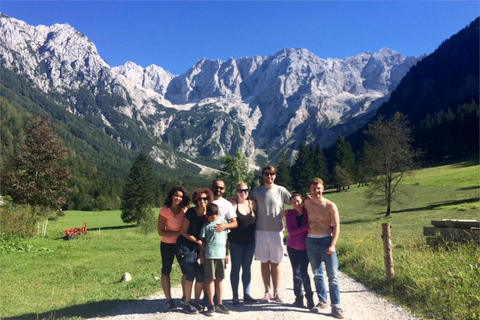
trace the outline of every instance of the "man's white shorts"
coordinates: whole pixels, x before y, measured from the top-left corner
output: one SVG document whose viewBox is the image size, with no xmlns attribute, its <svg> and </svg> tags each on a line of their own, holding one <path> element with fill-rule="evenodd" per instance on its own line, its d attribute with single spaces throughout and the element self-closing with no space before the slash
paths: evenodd
<svg viewBox="0 0 480 320">
<path fill-rule="evenodd" d="M 283 232 L 271 231 L 261 231 L 255 230 L 255 259 L 260 260 L 263 264 L 269 261 L 272 263 L 278 263 L 282 262 L 284 256 L 283 239 Z"/>
</svg>

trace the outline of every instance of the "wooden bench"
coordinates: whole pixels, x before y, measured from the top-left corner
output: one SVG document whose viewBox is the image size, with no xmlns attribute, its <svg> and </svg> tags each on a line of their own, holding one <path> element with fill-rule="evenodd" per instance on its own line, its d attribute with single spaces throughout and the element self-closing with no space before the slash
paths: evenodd
<svg viewBox="0 0 480 320">
<path fill-rule="evenodd" d="M 451 220 L 443 219 L 441 220 L 432 220 L 431 223 L 434 227 L 423 227 L 423 234 L 427 237 L 427 241 L 430 240 L 437 240 L 442 239 L 456 241 L 475 241 L 480 244 L 480 221 L 474 220 Z"/>
</svg>

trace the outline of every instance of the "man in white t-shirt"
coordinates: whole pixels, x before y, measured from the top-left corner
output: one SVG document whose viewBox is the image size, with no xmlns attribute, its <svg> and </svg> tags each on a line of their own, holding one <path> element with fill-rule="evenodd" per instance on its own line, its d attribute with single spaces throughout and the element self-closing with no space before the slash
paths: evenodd
<svg viewBox="0 0 480 320">
<path fill-rule="evenodd" d="M 267 303 L 272 299 L 278 302 L 284 302 L 279 294 L 280 268 L 279 264 L 282 260 L 284 255 L 283 244 L 283 218 L 284 204 L 291 204 L 290 200 L 291 196 L 287 189 L 274 183 L 276 176 L 276 169 L 272 166 L 268 166 L 262 169 L 262 176 L 264 181 L 264 185 L 253 189 L 250 195 L 250 199 L 254 200 L 257 216 L 255 236 L 255 259 L 261 261 L 261 269 L 265 290 L 265 295 L 262 301 Z M 270 279 L 272 279 L 274 293 L 272 297 L 270 292 Z"/>
<path fill-rule="evenodd" d="M 236 214 L 234 209 L 232 203 L 222 197 L 225 191 L 225 185 L 224 181 L 220 179 L 217 179 L 213 181 L 211 189 L 213 193 L 214 197 L 214 203 L 218 206 L 219 210 L 219 218 L 226 220 L 228 222 L 227 224 L 221 223 L 216 225 L 215 230 L 218 232 L 225 231 L 223 230 L 236 228 L 238 224 L 237 223 Z"/>
</svg>

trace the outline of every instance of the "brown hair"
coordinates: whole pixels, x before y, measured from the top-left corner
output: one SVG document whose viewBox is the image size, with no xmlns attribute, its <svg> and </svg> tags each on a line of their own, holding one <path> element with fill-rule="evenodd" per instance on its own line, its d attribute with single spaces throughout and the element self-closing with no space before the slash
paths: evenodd
<svg viewBox="0 0 480 320">
<path fill-rule="evenodd" d="M 192 194 L 192 203 L 195 205 L 197 205 L 197 201 L 200 197 L 202 193 L 206 195 L 208 199 L 208 203 L 212 203 L 214 199 L 213 194 L 211 190 L 207 188 L 197 188 Z"/>
<path fill-rule="evenodd" d="M 276 169 L 272 166 L 271 165 L 264 167 L 262 170 L 262 176 L 264 173 L 264 171 L 268 169 L 268 170 L 272 171 L 272 173 L 276 174 Z"/>
<path fill-rule="evenodd" d="M 317 177 L 315 178 L 313 178 L 310 182 L 310 186 L 313 185 L 320 184 L 318 183 L 322 184 L 323 187 L 324 185 L 324 184 L 323 180 Z"/>
<path fill-rule="evenodd" d="M 171 206 L 173 202 L 173 195 L 178 191 L 182 192 L 182 201 L 180 205 L 182 208 L 185 207 L 189 206 L 190 201 L 188 193 L 185 187 L 183 186 L 177 185 L 179 186 L 174 186 L 169 192 L 163 204 L 167 207 L 171 207 Z"/>
</svg>

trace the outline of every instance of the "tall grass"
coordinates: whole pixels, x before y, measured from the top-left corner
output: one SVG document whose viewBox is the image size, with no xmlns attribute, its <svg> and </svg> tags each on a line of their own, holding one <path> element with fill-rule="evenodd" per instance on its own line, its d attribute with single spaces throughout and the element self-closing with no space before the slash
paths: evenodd
<svg viewBox="0 0 480 320">
<path fill-rule="evenodd" d="M 340 269 L 368 286 L 388 299 L 405 306 L 421 317 L 432 319 L 480 319 L 480 313 L 480 252 L 477 243 L 466 243 L 440 242 L 435 245 L 428 245 L 423 235 L 423 226 L 431 226 L 431 219 L 479 219 L 479 189 L 480 177 L 478 161 L 469 161 L 462 163 L 423 169 L 416 172 L 405 182 L 399 204 L 394 205 L 392 217 L 385 217 L 383 208 L 370 206 L 363 196 L 362 188 L 354 188 L 341 194 L 331 193 L 325 196 L 335 202 L 339 208 L 341 220 L 341 234 L 338 245 Z M 386 282 L 383 253 L 383 243 L 381 238 L 382 226 L 386 222 L 391 224 L 395 278 L 393 285 Z"/>
</svg>

